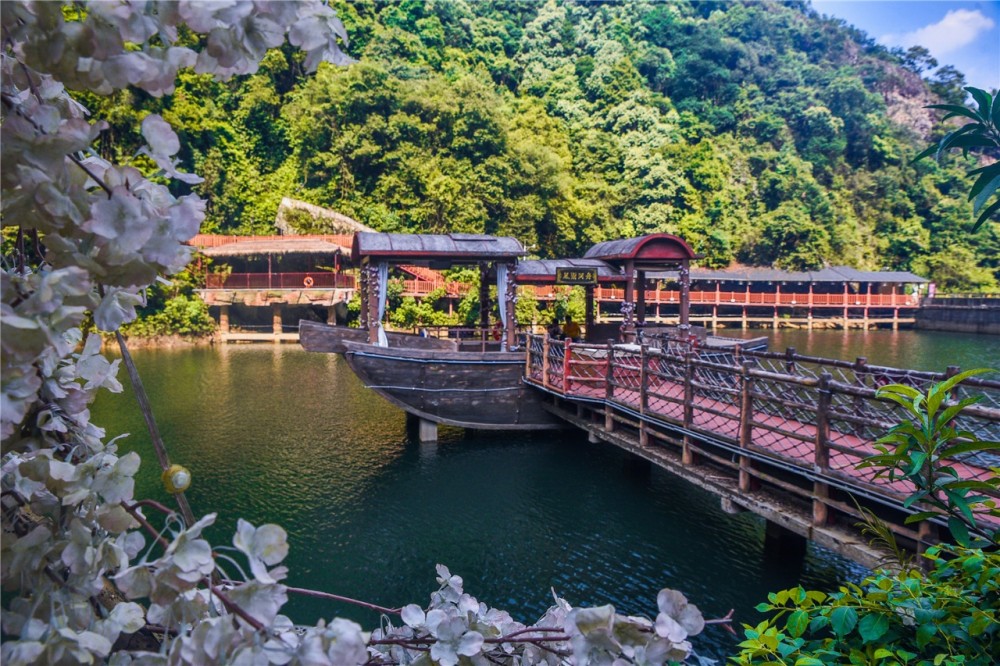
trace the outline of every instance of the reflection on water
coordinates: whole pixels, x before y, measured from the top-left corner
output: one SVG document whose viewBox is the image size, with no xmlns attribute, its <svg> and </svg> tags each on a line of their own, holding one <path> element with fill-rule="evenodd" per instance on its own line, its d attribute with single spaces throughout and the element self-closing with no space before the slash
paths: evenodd
<svg viewBox="0 0 1000 666">
<path fill-rule="evenodd" d="M 425 602 L 434 585 L 434 564 L 441 562 L 464 577 L 468 591 L 487 603 L 510 610 L 519 620 L 532 621 L 551 603 L 551 588 L 575 604 L 613 603 L 622 613 L 654 613 L 656 592 L 664 586 L 682 590 L 711 617 L 736 609 L 738 622 L 758 622 L 753 607 L 770 591 L 798 583 L 826 589 L 861 573 L 857 567 L 813 545 L 803 563 L 764 558 L 762 522 L 749 514 L 726 515 L 714 497 L 606 445 L 592 444 L 575 430 L 559 434 L 470 433 L 444 427 L 438 444 L 419 444 L 407 429 L 404 414 L 362 387 L 339 356 L 305 353 L 296 346 L 259 345 L 183 350 L 138 350 L 134 354 L 173 461 L 191 467 L 195 481 L 188 494 L 196 513 L 219 512 L 218 526 L 210 536 L 218 544 L 227 544 L 239 515 L 255 523 L 275 522 L 289 530 L 291 585 L 324 590 L 391 606 Z M 893 364 L 909 358 L 931 366 L 999 364 L 996 343 L 982 344 L 979 361 L 953 360 L 947 344 L 919 357 L 905 339 L 913 334 L 802 333 L 778 331 L 775 342 L 817 355 L 867 355 L 872 363 Z M 94 421 L 107 427 L 109 437 L 131 431 L 122 448 L 138 450 L 145 460 L 137 482 L 137 496 L 165 500 L 141 417 L 130 394 L 103 397 L 94 408 Z M 299 622 L 346 615 L 372 627 L 378 619 L 354 608 L 323 601 L 296 599 L 286 610 Z M 720 630 L 709 630 L 699 649 L 719 657 L 732 649 L 733 640 Z"/>
<path fill-rule="evenodd" d="M 858 357 L 867 357 L 869 364 L 941 372 L 953 365 L 966 369 L 983 367 L 1000 369 L 1000 336 L 932 331 L 907 330 L 903 331 L 877 330 L 865 331 L 780 329 L 748 332 L 769 336 L 771 350 L 781 351 L 792 346 L 801 354 L 854 361 Z"/>
</svg>

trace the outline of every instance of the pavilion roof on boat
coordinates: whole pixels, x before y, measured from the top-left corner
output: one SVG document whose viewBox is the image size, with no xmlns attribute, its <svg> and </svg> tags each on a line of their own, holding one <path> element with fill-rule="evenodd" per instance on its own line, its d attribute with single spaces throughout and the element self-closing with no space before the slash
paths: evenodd
<svg viewBox="0 0 1000 666">
<path fill-rule="evenodd" d="M 360 232 L 355 235 L 352 250 L 352 258 L 357 264 L 366 260 L 399 264 L 408 264 L 426 266 L 433 268 L 446 268 L 454 264 L 472 264 L 484 262 L 513 262 L 526 253 L 519 240 L 509 237 L 498 237 L 480 234 L 453 233 L 449 234 L 403 234 L 368 232 Z"/>
<path fill-rule="evenodd" d="M 625 279 L 621 270 L 600 259 L 546 259 L 542 260 L 527 260 L 519 262 L 517 269 L 517 283 L 522 284 L 555 284 L 561 271 L 586 270 L 596 269 L 598 283 L 622 283 Z"/>
<path fill-rule="evenodd" d="M 360 232 L 355 235 L 352 250 L 352 259 L 362 270 L 361 291 L 363 325 L 369 332 L 369 342 L 383 346 L 389 344 L 381 323 L 385 312 L 388 272 L 391 265 L 420 266 L 443 270 L 454 265 L 478 265 L 480 272 L 480 324 L 482 329 L 488 329 L 490 307 L 490 277 L 496 280 L 501 333 L 496 336 L 503 339 L 504 348 L 513 348 L 516 343 L 514 324 L 514 305 L 516 286 L 512 278 L 516 273 L 516 261 L 525 254 L 524 246 L 514 238 L 475 234 L 454 233 L 446 234 L 401 234 L 370 232 Z"/>
</svg>

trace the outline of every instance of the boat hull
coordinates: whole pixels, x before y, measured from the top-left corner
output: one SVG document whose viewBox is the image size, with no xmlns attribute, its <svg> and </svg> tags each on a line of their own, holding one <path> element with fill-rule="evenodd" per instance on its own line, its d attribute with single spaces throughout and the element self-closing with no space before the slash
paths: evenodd
<svg viewBox="0 0 1000 666">
<path fill-rule="evenodd" d="M 308 320 L 299 320 L 299 343 L 306 351 L 328 353 L 338 353 L 342 354 L 346 352 L 345 342 L 368 343 L 368 330 L 342 326 L 335 326 Z M 390 346 L 395 347 L 454 350 L 456 345 L 454 340 L 432 338 L 396 332 L 388 332 L 387 336 Z"/>
<path fill-rule="evenodd" d="M 544 409 L 539 393 L 523 382 L 524 358 L 523 354 L 508 352 L 465 352 L 384 347 L 345 341 L 345 360 L 365 385 L 408 413 L 432 422 L 474 429 L 501 430 L 540 430 L 564 427 L 563 423 Z"/>
</svg>

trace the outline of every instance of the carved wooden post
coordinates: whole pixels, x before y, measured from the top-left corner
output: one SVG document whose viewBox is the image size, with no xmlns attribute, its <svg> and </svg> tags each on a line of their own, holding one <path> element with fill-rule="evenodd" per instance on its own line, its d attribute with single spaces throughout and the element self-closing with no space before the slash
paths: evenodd
<svg viewBox="0 0 1000 666">
<path fill-rule="evenodd" d="M 788 347 L 785 354 L 786 358 L 785 365 L 786 372 L 790 374 L 795 374 L 795 361 L 796 349 L 793 347 Z"/>
<path fill-rule="evenodd" d="M 748 360 L 743 362 L 741 373 L 741 400 L 739 445 L 741 449 L 748 449 L 752 439 L 752 424 L 753 420 L 752 413 L 752 398 L 753 378 L 749 372 L 753 362 Z M 752 469 L 752 463 L 746 455 L 742 453 L 739 463 L 739 488 L 741 492 L 747 492 L 751 490 L 753 484 Z"/>
<path fill-rule="evenodd" d="M 610 339 L 607 344 L 607 357 L 605 395 L 605 429 L 609 432 L 614 431 L 614 422 L 611 403 L 614 393 L 613 379 L 614 375 L 614 347 L 613 343 Z"/>
<path fill-rule="evenodd" d="M 647 366 L 649 361 L 648 352 L 648 346 L 644 344 L 640 346 L 640 376 L 639 381 L 640 391 L 639 410 L 641 416 L 639 426 L 639 442 L 640 446 L 648 446 L 648 434 L 647 425 L 644 417 L 647 411 L 648 397 L 647 391 L 648 387 L 648 379 Z"/>
<path fill-rule="evenodd" d="M 547 388 L 549 385 L 549 365 L 550 343 L 550 339 L 548 335 L 545 335 L 543 339 L 542 350 L 542 385 Z"/>
<path fill-rule="evenodd" d="M 950 378 L 960 373 L 960 366 L 953 366 L 955 365 L 946 367 L 945 375 L 945 379 Z M 953 400 L 957 400 L 959 396 L 958 395 L 958 388 L 957 386 L 949 393 L 949 398 Z"/>
<path fill-rule="evenodd" d="M 524 378 L 530 378 L 532 374 L 532 364 L 533 338 L 533 334 L 529 332 L 526 336 L 525 353 L 526 353 L 525 360 Z"/>
<path fill-rule="evenodd" d="M 690 428 L 693 422 L 693 402 L 694 398 L 693 375 L 694 370 L 692 360 L 697 355 L 688 348 L 684 356 L 684 387 L 683 410 L 683 425 L 686 430 Z M 694 461 L 694 454 L 691 448 L 690 436 L 685 432 L 682 442 L 682 464 L 692 464 Z"/>
<path fill-rule="evenodd" d="M 827 372 L 822 372 L 819 379 L 814 458 L 814 468 L 819 478 L 825 477 L 829 470 L 829 412 L 832 400 L 830 388 L 831 374 Z M 826 501 L 829 497 L 829 485 L 818 480 L 813 483 L 813 525 L 826 525 L 828 518 L 828 506 Z"/>
<path fill-rule="evenodd" d="M 562 382 L 563 390 L 563 394 L 566 395 L 570 393 L 571 359 L 571 342 L 569 338 L 565 338 L 563 342 L 564 349 L 563 366 L 563 378 Z"/>
</svg>

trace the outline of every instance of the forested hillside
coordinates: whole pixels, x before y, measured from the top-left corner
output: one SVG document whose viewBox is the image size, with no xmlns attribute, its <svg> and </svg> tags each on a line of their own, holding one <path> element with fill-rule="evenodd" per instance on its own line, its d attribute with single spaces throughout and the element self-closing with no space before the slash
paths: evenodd
<svg viewBox="0 0 1000 666">
<path fill-rule="evenodd" d="M 843 22 L 821 19 L 806 3 L 669 2 L 605 3 L 443 0 L 343 3 L 337 6 L 351 36 L 349 51 L 359 62 L 347 68 L 327 66 L 307 79 L 290 51 L 273 51 L 256 75 L 222 84 L 188 73 L 171 97 L 88 100 L 114 119 L 106 150 L 130 153 L 138 118 L 157 109 L 183 134 L 183 162 L 206 178 L 196 189 L 209 200 L 208 232 L 269 233 L 282 195 L 333 208 L 379 230 L 423 232 L 466 231 L 514 235 L 541 256 L 576 255 L 598 240 L 659 231 L 681 234 L 715 267 L 737 262 L 805 269 L 828 263 L 910 270 L 935 278 L 943 290 L 995 289 L 1000 271 L 1000 237 L 994 222 L 972 235 L 966 161 L 955 155 L 940 166 L 930 159 L 911 164 L 912 157 L 945 130 L 922 105 L 964 99 L 962 75 L 950 67 L 934 70 L 926 51 L 889 52 Z"/>
</svg>

